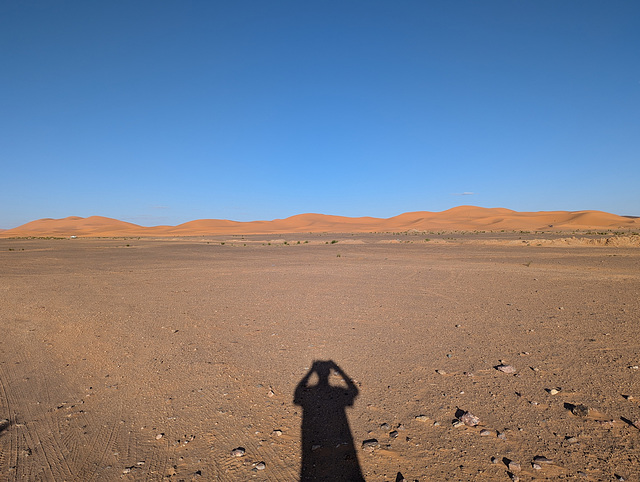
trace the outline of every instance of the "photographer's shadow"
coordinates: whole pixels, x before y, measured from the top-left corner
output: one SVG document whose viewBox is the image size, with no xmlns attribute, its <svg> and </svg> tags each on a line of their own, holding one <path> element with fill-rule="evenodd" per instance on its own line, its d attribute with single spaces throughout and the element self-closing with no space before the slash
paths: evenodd
<svg viewBox="0 0 640 482">
<path fill-rule="evenodd" d="M 294 398 L 294 403 L 301 406 L 303 410 L 302 427 L 302 463 L 300 477 L 300 481 L 364 481 L 346 414 L 346 407 L 352 406 L 358 394 L 358 389 L 350 378 L 332 360 L 327 361 L 315 361 L 309 371 L 296 387 Z M 332 370 L 342 378 L 347 387 L 331 385 L 329 379 Z M 309 386 L 312 376 L 315 383 Z"/>
</svg>

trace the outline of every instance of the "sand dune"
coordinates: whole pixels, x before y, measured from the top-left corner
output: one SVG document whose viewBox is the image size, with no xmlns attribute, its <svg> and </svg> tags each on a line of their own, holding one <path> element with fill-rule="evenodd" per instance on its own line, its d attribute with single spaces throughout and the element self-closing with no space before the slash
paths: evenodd
<svg viewBox="0 0 640 482">
<path fill-rule="evenodd" d="M 0 237 L 49 236 L 86 236 L 90 237 L 137 236 L 194 236 L 224 234 L 256 234 L 338 232 L 368 232 L 417 230 L 422 231 L 445 230 L 480 230 L 491 231 L 514 230 L 556 231 L 606 229 L 617 230 L 640 230 L 640 218 L 626 217 L 599 211 L 558 211 L 518 212 L 502 208 L 486 208 L 471 206 L 461 206 L 440 212 L 421 211 L 404 213 L 387 219 L 368 217 L 354 218 L 310 213 L 297 215 L 288 218 L 265 221 L 241 222 L 228 220 L 206 219 L 192 221 L 175 226 L 163 226 L 145 227 L 115 219 L 99 216 L 52 219 L 48 218 L 30 222 L 16 228 L 0 231 Z"/>
</svg>

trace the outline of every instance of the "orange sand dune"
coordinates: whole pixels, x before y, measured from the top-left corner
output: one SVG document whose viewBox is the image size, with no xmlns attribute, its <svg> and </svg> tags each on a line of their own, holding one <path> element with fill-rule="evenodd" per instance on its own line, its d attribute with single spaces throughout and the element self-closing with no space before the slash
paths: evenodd
<svg viewBox="0 0 640 482">
<path fill-rule="evenodd" d="M 518 212 L 502 208 L 485 208 L 470 206 L 461 206 L 440 212 L 421 211 L 404 213 L 387 219 L 368 217 L 353 218 L 318 214 L 302 214 L 283 219 L 266 221 L 241 222 L 226 220 L 205 219 L 192 221 L 175 226 L 164 226 L 146 227 L 101 216 L 82 217 L 70 217 L 62 219 L 40 219 L 12 229 L 0 231 L 0 237 L 49 236 L 127 237 L 132 236 L 194 236 L 224 234 L 264 234 L 318 232 L 381 232 L 414 230 L 423 231 L 482 230 L 486 231 L 521 230 L 552 231 L 605 229 L 616 230 L 640 230 L 640 218 L 625 217 L 599 211 L 560 211 Z"/>
</svg>

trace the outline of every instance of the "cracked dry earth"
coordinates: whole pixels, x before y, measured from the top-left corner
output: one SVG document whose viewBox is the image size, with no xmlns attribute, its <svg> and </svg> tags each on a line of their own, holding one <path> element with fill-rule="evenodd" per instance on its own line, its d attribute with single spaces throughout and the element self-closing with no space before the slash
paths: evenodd
<svg viewBox="0 0 640 482">
<path fill-rule="evenodd" d="M 420 239 L 393 243 L 390 235 L 291 235 L 288 244 L 267 242 L 264 235 L 241 239 L 152 239 L 0 240 L 0 480 L 251 480 L 298 481 L 304 457 L 301 440 L 302 406 L 294 404 L 294 391 L 316 360 L 333 361 L 351 381 L 357 395 L 345 412 L 357 459 L 351 461 L 366 481 L 405 480 L 640 480 L 640 378 L 640 248 L 523 246 L 458 242 L 437 245 Z M 480 422 L 472 427 L 457 420 L 467 411 Z M 346 384 L 334 370 L 329 379 L 332 385 Z M 334 453 L 314 445 L 319 457 Z M 500 364 L 513 367 L 515 372 L 496 370 Z"/>
</svg>

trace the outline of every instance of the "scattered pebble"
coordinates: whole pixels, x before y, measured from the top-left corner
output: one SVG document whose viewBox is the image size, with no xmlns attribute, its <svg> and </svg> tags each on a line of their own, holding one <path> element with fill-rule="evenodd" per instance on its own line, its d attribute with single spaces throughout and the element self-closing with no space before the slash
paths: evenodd
<svg viewBox="0 0 640 482">
<path fill-rule="evenodd" d="M 441 375 L 446 375 L 446 372 L 443 370 L 438 369 L 437 371 L 436 369 L 436 373 L 440 374 Z"/>
<path fill-rule="evenodd" d="M 433 426 L 439 426 L 441 425 L 440 422 L 436 421 L 433 423 Z"/>
<path fill-rule="evenodd" d="M 415 420 L 422 422 L 427 422 L 429 419 L 430 418 L 425 415 L 419 415 L 415 417 Z"/>
<path fill-rule="evenodd" d="M 231 455 L 237 457 L 241 457 L 245 455 L 246 454 L 246 450 L 242 447 L 237 447 L 239 448 L 236 448 L 231 451 Z"/>
<path fill-rule="evenodd" d="M 509 470 L 512 472 L 519 472 L 521 471 L 521 467 L 520 463 L 513 461 L 509 461 L 508 466 Z"/>
<path fill-rule="evenodd" d="M 495 368 L 500 371 L 508 374 L 512 374 L 516 372 L 516 370 L 512 365 L 508 365 L 500 364 L 501 365 L 497 365 Z"/>
<path fill-rule="evenodd" d="M 565 438 L 565 441 L 568 443 L 576 443 L 578 442 L 578 438 L 574 436 L 569 436 Z"/>
<path fill-rule="evenodd" d="M 499 464 L 500 462 L 500 460 L 496 457 L 491 457 L 491 463 L 494 464 Z"/>
<path fill-rule="evenodd" d="M 256 464 L 255 467 L 258 470 L 263 470 L 267 467 L 266 466 L 265 462 L 260 462 Z"/>
<path fill-rule="evenodd" d="M 535 406 L 539 405 L 539 402 L 535 401 L 530 401 L 530 404 Z"/>
<path fill-rule="evenodd" d="M 362 442 L 362 449 L 366 451 L 371 452 L 377 447 L 379 446 L 379 443 L 377 439 L 369 439 Z"/>
<path fill-rule="evenodd" d="M 633 400 L 634 397 L 631 395 L 621 395 L 627 400 Z M 1 421 L 0 424 L 1 426 Z"/>
<path fill-rule="evenodd" d="M 560 390 L 561 389 L 555 388 L 551 388 L 553 389 L 548 389 L 546 390 L 549 394 L 554 395 L 558 394 Z"/>
<path fill-rule="evenodd" d="M 271 433 L 276 436 L 280 436 L 284 433 L 280 430 L 275 430 Z"/>
<path fill-rule="evenodd" d="M 535 470 L 540 470 L 543 468 L 540 465 L 534 462 L 533 464 L 532 462 L 532 468 Z"/>
<path fill-rule="evenodd" d="M 123 469 L 122 473 L 125 474 L 127 474 L 131 472 L 131 468 L 127 467 L 128 468 Z"/>
<path fill-rule="evenodd" d="M 498 432 L 496 437 L 502 440 L 506 440 L 506 433 L 504 432 Z"/>
<path fill-rule="evenodd" d="M 480 423 L 480 419 L 474 415 L 469 412 L 465 412 L 460 418 L 460 421 L 464 423 L 465 425 L 470 426 L 476 426 Z"/>
<path fill-rule="evenodd" d="M 480 431 L 480 436 L 487 436 L 491 435 L 491 431 L 486 429 L 484 429 Z"/>
<path fill-rule="evenodd" d="M 464 372 L 463 374 L 468 377 L 472 377 L 475 375 L 471 372 Z"/>
<path fill-rule="evenodd" d="M 160 433 L 156 435 L 155 439 L 158 440 L 162 439 L 164 435 L 164 433 Z"/>
<path fill-rule="evenodd" d="M 538 464 L 553 464 L 553 461 L 543 456 L 535 456 L 533 459 L 534 462 Z"/>
<path fill-rule="evenodd" d="M 640 367 L 638 365 L 633 365 L 628 367 L 631 369 L 636 370 L 638 370 Z"/>
<path fill-rule="evenodd" d="M 589 408 L 585 405 L 581 404 L 579 404 L 572 407 L 571 411 L 574 415 L 582 417 L 586 417 L 587 416 L 589 412 Z"/>
</svg>

